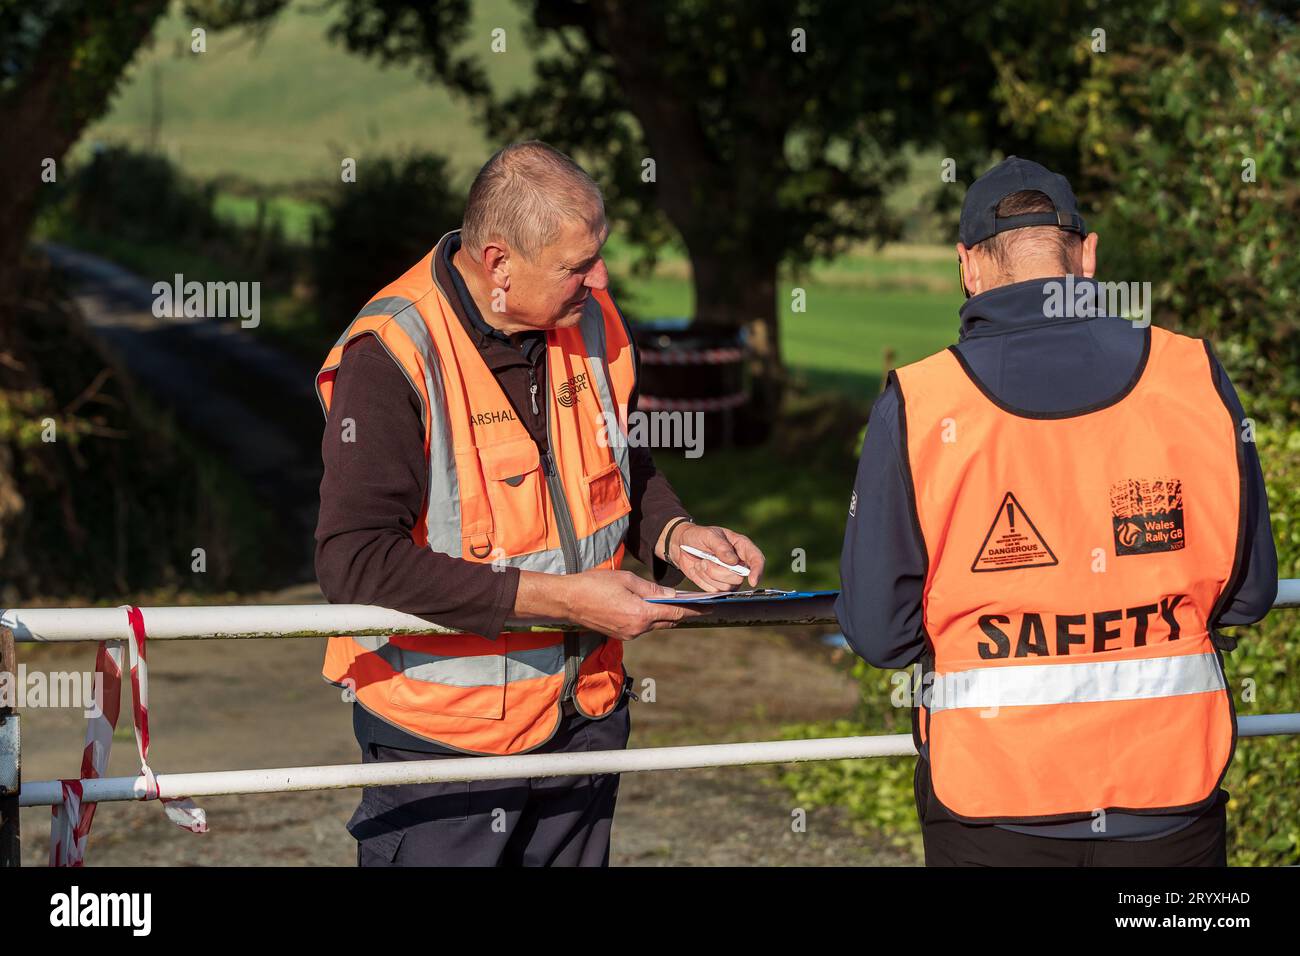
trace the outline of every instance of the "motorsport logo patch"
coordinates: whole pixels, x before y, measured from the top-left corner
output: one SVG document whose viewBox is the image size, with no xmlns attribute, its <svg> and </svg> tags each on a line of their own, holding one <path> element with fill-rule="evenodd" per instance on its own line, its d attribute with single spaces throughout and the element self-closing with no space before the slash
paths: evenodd
<svg viewBox="0 0 1300 956">
<path fill-rule="evenodd" d="M 1109 490 L 1116 556 L 1176 551 L 1185 547 L 1185 540 L 1182 485 L 1180 479 L 1169 477 L 1126 479 L 1114 483 Z"/>
<path fill-rule="evenodd" d="M 588 388 L 590 384 L 588 373 L 584 372 L 575 375 L 560 385 L 557 390 L 557 397 L 560 404 L 567 408 L 573 406 L 578 399 L 578 393 Z"/>
<path fill-rule="evenodd" d="M 971 567 L 972 572 L 998 571 L 1058 565 L 1058 560 L 1013 493 L 1008 491 L 1004 496 L 978 554 Z"/>
</svg>

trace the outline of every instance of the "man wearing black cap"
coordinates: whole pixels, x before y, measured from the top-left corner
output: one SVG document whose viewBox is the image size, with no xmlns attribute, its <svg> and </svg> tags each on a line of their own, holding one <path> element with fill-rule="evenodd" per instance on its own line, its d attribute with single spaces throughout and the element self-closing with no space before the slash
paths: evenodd
<svg viewBox="0 0 1300 956">
<path fill-rule="evenodd" d="M 1084 794 L 1109 772 L 1125 775 L 1121 736 L 1141 748 L 1145 727 L 1103 725 L 1101 754 L 1113 733 L 1116 770 L 1103 758 L 1025 758 L 1016 736 L 986 745 L 995 722 L 952 722 L 942 802 L 935 794 L 931 745 L 940 726 L 930 720 L 944 710 L 985 705 L 922 699 L 927 709 L 914 709 L 918 759 L 915 792 L 928 865 L 1225 865 L 1227 793 L 1212 784 L 1231 755 L 1230 711 L 1219 650 L 1231 650 L 1236 641 L 1216 631 L 1262 619 L 1276 598 L 1277 558 L 1270 532 L 1264 484 L 1254 443 L 1241 440 L 1231 425 L 1245 419 L 1239 399 L 1208 345 L 1150 329 L 1150 307 L 1140 323 L 1104 314 L 1107 296 L 1095 279 L 1097 236 L 1088 232 L 1067 179 L 1035 163 L 1011 156 L 991 169 L 968 189 L 956 248 L 966 301 L 961 310 L 959 340 L 951 349 L 894 373 L 872 410 L 847 520 L 841 567 L 842 591 L 835 610 L 845 636 L 858 654 L 878 668 L 903 668 L 920 661 L 926 674 L 936 668 L 936 627 L 945 626 L 944 640 L 971 641 L 967 659 L 979 664 L 1033 665 L 1035 681 L 1022 681 L 1010 703 L 1040 705 L 1046 725 L 1067 728 L 1089 708 L 1190 706 L 1192 700 L 1213 701 L 1213 719 L 1206 720 L 1229 757 L 1207 762 L 1195 803 L 1159 800 L 1090 804 L 1091 813 L 952 813 L 968 780 L 986 785 L 987 806 L 1005 796 L 1000 775 L 980 779 L 983 763 L 999 763 L 1007 793 L 1020 786 L 1024 808 L 1076 787 Z M 1172 628 L 1157 638 L 1160 616 L 1137 606 L 1129 618 L 1141 618 L 1134 642 L 1133 621 L 1100 604 L 1100 623 L 1058 612 L 1055 624 L 1046 615 L 973 614 L 1001 608 L 983 606 L 980 588 L 1010 587 L 1012 604 L 1034 607 L 1038 590 L 1061 593 L 1064 569 L 1090 560 L 1111 577 L 1063 579 L 1067 595 L 1072 580 L 1106 593 L 1142 585 L 1177 590 L 1185 583 L 1161 570 L 1205 546 L 1207 511 L 1188 503 L 1185 527 L 1182 491 L 1177 492 L 1177 514 L 1148 528 L 1178 526 L 1170 540 L 1138 540 L 1117 518 L 1110 542 L 1110 500 L 1099 502 L 1106 544 L 1087 556 L 1071 541 L 1084 515 L 1039 503 L 1062 500 L 1051 490 L 1092 480 L 1085 473 L 1089 459 L 1102 458 L 1125 444 L 1125 415 L 1142 416 L 1152 409 L 1120 404 L 1146 375 L 1148 383 L 1159 372 L 1151 343 L 1174 342 L 1196 374 L 1188 376 L 1183 407 L 1201 409 L 1228 463 L 1223 499 L 1241 500 L 1234 557 L 1228 544 L 1225 567 L 1231 568 L 1201 626 L 1206 687 L 1159 687 L 1140 680 L 1109 695 L 1104 681 L 1081 681 L 1062 694 L 1051 679 L 1067 672 L 1048 669 L 1064 660 L 1068 667 L 1108 668 L 1120 657 L 1151 656 L 1141 664 L 1187 664 L 1196 619 L 1172 598 L 1159 605 Z M 915 406 L 942 408 L 945 397 L 917 393 L 917 384 L 951 382 L 965 404 L 935 423 L 934 442 L 954 441 L 963 469 L 956 479 L 944 474 L 953 458 L 937 451 L 927 464 Z M 1092 416 L 1091 447 L 1070 446 L 1074 462 L 1035 445 L 1038 434 L 1025 422 L 1059 421 L 1067 428 Z M 953 607 L 952 586 L 969 572 L 969 622 L 941 618 L 939 606 Z M 1047 304 L 1068 284 L 1089 307 L 1062 311 Z M 1076 651 L 1113 651 L 1115 634 L 1128 633 L 1130 648 L 1075 658 Z M 1165 658 L 1154 657 L 1158 639 L 1183 639 Z M 944 579 L 945 588 L 933 588 L 938 565 L 961 572 Z M 983 671 L 1008 686 L 1011 667 Z M 1165 392 L 1183 388 L 1166 363 Z M 1197 760 L 1198 739 L 1187 739 L 1187 764 Z M 1000 447 L 997 435 L 1018 435 L 1017 448 Z M 1008 421 L 1005 431 L 983 431 L 983 421 Z M 910 372 L 924 366 L 943 373 L 929 378 Z M 967 493 L 983 482 L 996 496 Z M 1097 411 L 1117 410 L 1098 427 Z M 973 445 L 959 445 L 973 433 L 982 436 Z"/>
</svg>

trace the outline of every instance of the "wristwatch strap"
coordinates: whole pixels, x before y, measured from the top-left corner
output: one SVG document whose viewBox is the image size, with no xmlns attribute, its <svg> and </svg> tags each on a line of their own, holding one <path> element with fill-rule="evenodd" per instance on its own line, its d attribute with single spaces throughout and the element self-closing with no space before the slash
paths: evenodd
<svg viewBox="0 0 1300 956">
<path fill-rule="evenodd" d="M 665 536 L 665 561 L 671 566 L 680 570 L 671 557 L 671 541 L 673 536 L 680 526 L 687 523 L 694 523 L 692 518 L 688 517 L 676 517 L 669 526 Z"/>
</svg>

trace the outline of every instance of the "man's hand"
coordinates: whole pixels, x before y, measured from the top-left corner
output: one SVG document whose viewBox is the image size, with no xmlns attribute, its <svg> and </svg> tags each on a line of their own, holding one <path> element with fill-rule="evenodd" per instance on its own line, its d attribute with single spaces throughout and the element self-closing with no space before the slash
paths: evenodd
<svg viewBox="0 0 1300 956">
<path fill-rule="evenodd" d="M 751 540 L 726 528 L 714 526 L 699 526 L 687 523 L 675 529 L 672 536 L 670 560 L 692 581 L 705 592 L 734 591 L 748 580 L 749 586 L 757 586 L 765 564 L 764 555 Z M 729 565 L 744 565 L 750 572 L 747 579 L 712 562 L 689 555 L 679 548 L 684 544 L 710 554 Z"/>
<path fill-rule="evenodd" d="M 669 627 L 686 618 L 698 616 L 700 612 L 681 606 L 648 603 L 645 598 L 673 597 L 676 590 L 649 582 L 630 572 L 615 570 L 592 570 L 573 575 L 552 575 L 526 571 L 521 573 L 515 608 L 515 617 L 537 617 L 564 620 L 619 640 L 631 640 L 648 631 Z"/>
</svg>

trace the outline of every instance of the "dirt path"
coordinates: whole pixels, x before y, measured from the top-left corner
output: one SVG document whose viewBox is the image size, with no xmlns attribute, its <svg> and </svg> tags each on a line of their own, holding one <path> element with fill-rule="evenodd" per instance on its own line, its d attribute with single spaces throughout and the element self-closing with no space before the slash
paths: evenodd
<svg viewBox="0 0 1300 956">
<path fill-rule="evenodd" d="M 323 643 L 314 639 L 246 642 L 174 642 L 154 645 L 150 653 L 152 741 L 151 764 L 160 771 L 191 771 L 357 762 L 348 705 L 318 677 Z M 632 747 L 776 738 L 783 723 L 840 716 L 853 708 L 855 686 L 831 661 L 815 637 L 772 630 L 725 630 L 651 634 L 629 646 L 629 669 L 639 682 L 653 678 L 656 701 L 634 704 Z M 791 832 L 793 801 L 770 767 L 626 774 L 622 781 L 613 852 L 614 865 L 843 865 L 915 863 L 882 844 L 853 834 L 838 810 L 809 810 L 806 833 Z M 105 803 L 97 809 L 88 856 L 89 865 L 352 865 L 356 846 L 342 827 L 358 800 L 359 790 L 202 799 L 212 829 L 204 836 L 191 835 L 167 823 L 160 807 L 134 803 Z M 27 781 L 76 773 L 85 730 L 80 710 L 30 709 L 23 712 L 23 774 Z M 19 659 L 31 670 L 82 670 L 94 666 L 91 646 L 19 646 Z M 23 865 L 44 865 L 48 856 L 49 812 L 45 807 L 22 810 Z M 124 776 L 137 771 L 128 713 L 124 712 L 114 744 L 109 773 Z M 313 586 L 261 598 L 267 603 L 296 603 L 320 599 Z"/>
<path fill-rule="evenodd" d="M 315 526 L 321 470 L 319 447 L 322 421 L 319 403 L 312 388 L 316 370 L 269 344 L 258 329 L 244 330 L 237 319 L 154 316 L 152 282 L 99 256 L 50 242 L 41 246 L 54 266 L 69 277 L 73 298 L 91 330 L 116 354 L 137 382 L 165 409 L 214 451 L 262 498 L 279 524 L 281 540 L 303 543 L 288 558 L 293 567 L 288 582 L 311 575 L 311 536 Z"/>
</svg>

